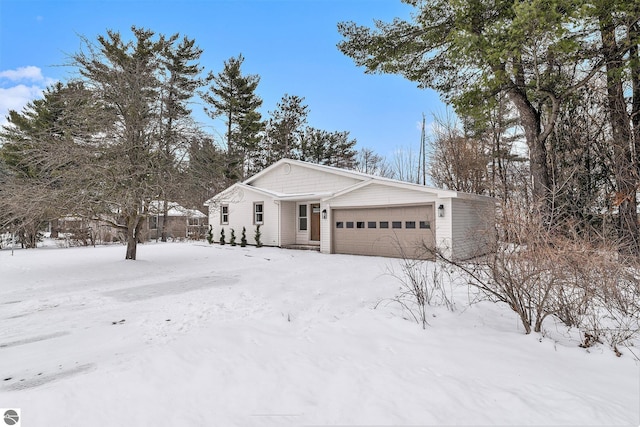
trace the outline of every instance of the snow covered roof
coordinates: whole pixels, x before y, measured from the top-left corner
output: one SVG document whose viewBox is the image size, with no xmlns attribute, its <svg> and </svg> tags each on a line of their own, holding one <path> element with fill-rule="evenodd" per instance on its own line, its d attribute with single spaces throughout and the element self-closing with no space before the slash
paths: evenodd
<svg viewBox="0 0 640 427">
<path fill-rule="evenodd" d="M 186 208 L 182 206 L 175 202 L 168 202 L 168 206 L 167 215 L 171 217 L 183 217 L 200 218 L 204 218 L 207 216 L 202 212 L 198 210 Z M 149 213 L 153 215 L 158 214 L 163 214 L 163 202 L 155 200 L 150 202 L 149 207 Z"/>
</svg>

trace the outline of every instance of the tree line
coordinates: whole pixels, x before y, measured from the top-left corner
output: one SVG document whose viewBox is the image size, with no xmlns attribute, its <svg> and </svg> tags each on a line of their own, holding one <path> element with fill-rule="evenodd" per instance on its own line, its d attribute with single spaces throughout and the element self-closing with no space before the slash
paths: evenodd
<svg viewBox="0 0 640 427">
<path fill-rule="evenodd" d="M 637 211 L 637 193 L 640 182 L 640 4 L 636 2 L 609 0 L 574 1 L 566 0 L 499 1 L 495 2 L 435 0 L 406 1 L 414 10 L 410 20 L 376 21 L 372 28 L 345 21 L 337 26 L 344 39 L 337 46 L 368 73 L 399 74 L 425 88 L 435 89 L 455 109 L 456 117 L 437 119 L 431 149 L 431 177 L 435 184 L 458 190 L 491 195 L 499 198 L 503 209 L 519 207 L 549 231 L 568 234 L 577 228 L 583 235 L 600 236 L 607 221 L 614 230 L 608 237 L 617 239 L 625 253 L 640 254 L 640 239 Z"/>
<path fill-rule="evenodd" d="M 78 77 L 49 86 L 42 98 L 31 102 L 20 112 L 11 110 L 0 133 L 0 230 L 16 232 L 25 247 L 35 247 L 39 231 L 45 222 L 70 215 L 104 222 L 121 231 L 127 244 L 126 259 L 136 259 L 136 249 L 151 201 L 161 201 L 166 217 L 169 201 L 176 201 L 185 206 L 200 209 L 203 202 L 235 181 L 244 179 L 285 157 L 352 169 L 356 162 L 355 140 L 345 131 L 326 131 L 308 125 L 309 108 L 300 96 L 285 94 L 266 120 L 261 117 L 262 100 L 257 93 L 260 76 L 243 74 L 243 56 L 230 58 L 219 73 L 205 73 L 199 62 L 202 52 L 193 39 L 177 34 L 166 36 L 144 28 L 132 27 L 132 38 L 127 39 L 117 31 L 108 31 L 93 41 L 83 37 L 81 50 L 69 56 L 71 64 L 78 72 Z M 222 140 L 217 140 L 203 130 L 193 117 L 192 100 L 198 96 L 204 101 L 206 113 L 212 118 L 223 118 L 226 130 Z"/>
</svg>

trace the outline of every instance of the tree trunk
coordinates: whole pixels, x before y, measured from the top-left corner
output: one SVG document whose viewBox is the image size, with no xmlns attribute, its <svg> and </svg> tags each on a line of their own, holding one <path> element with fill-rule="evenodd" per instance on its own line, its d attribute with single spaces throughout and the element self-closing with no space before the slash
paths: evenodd
<svg viewBox="0 0 640 427">
<path fill-rule="evenodd" d="M 514 88 L 509 93 L 510 98 L 517 108 L 524 131 L 527 144 L 529 148 L 530 170 L 531 185 L 533 202 L 537 208 L 541 211 L 543 219 L 549 218 L 550 210 L 550 184 L 549 173 L 547 163 L 547 152 L 545 141 L 541 139 L 541 125 L 540 116 L 538 112 L 528 100 L 518 89 Z"/>
<path fill-rule="evenodd" d="M 163 242 L 167 242 L 167 236 L 166 227 L 168 219 L 168 202 L 165 197 L 165 200 L 163 200 L 163 219 L 161 231 L 161 241 Z"/>
<path fill-rule="evenodd" d="M 619 214 L 618 227 L 618 235 L 624 250 L 633 253 L 638 253 L 640 248 L 639 233 L 637 217 L 637 202 L 636 193 L 638 182 L 631 148 L 632 144 L 632 137 L 629 117 L 625 100 L 622 78 L 624 62 L 615 38 L 616 29 L 611 12 L 603 8 L 599 17 L 602 42 L 602 52 L 606 61 L 607 93 L 607 99 L 609 118 L 612 131 L 614 162 L 613 166 L 616 184 L 616 192 L 614 204 L 618 207 Z"/>
<path fill-rule="evenodd" d="M 142 217 L 136 213 L 131 215 L 127 221 L 127 248 L 126 255 L 125 259 L 130 260 L 136 260 L 137 245 L 139 237 L 140 231 L 139 229 Z"/>
<path fill-rule="evenodd" d="M 633 128 L 633 133 L 634 147 L 636 158 L 636 164 L 637 172 L 640 176 L 640 23 L 636 22 L 629 30 L 629 38 L 631 42 L 630 52 L 629 50 L 632 90 L 632 104 L 631 117 Z"/>
</svg>

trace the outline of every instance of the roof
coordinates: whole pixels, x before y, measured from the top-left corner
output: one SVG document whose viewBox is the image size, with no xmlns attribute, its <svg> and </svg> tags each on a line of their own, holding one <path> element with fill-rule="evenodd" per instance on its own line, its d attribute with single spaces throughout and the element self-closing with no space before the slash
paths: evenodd
<svg viewBox="0 0 640 427">
<path fill-rule="evenodd" d="M 441 198 L 461 198 L 471 200 L 492 200 L 492 197 L 436 188 L 368 174 L 334 167 L 285 158 L 280 160 L 242 182 L 233 185 L 205 202 L 205 206 L 209 206 L 209 203 L 227 194 L 231 191 L 245 190 L 258 192 L 269 196 L 276 200 L 302 201 L 307 200 L 327 200 L 375 183 L 387 186 L 412 190 L 431 194 Z M 283 164 L 289 164 L 342 176 L 358 179 L 361 182 L 333 193 L 323 192 L 317 192 L 294 194 L 284 194 L 253 186 L 252 183 Z"/>
<path fill-rule="evenodd" d="M 198 218 L 196 217 L 204 218 L 207 216 L 199 210 L 186 208 L 182 206 L 175 202 L 168 202 L 168 206 L 167 215 L 170 217 L 183 217 Z M 162 202 L 156 200 L 150 202 L 149 207 L 149 213 L 153 215 L 156 214 L 163 214 L 162 208 L 163 208 Z"/>
</svg>

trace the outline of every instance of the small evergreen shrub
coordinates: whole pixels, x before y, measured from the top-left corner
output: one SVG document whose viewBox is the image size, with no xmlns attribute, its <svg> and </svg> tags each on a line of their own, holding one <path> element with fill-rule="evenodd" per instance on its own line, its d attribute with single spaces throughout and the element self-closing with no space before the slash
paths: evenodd
<svg viewBox="0 0 640 427">
<path fill-rule="evenodd" d="M 212 225 L 209 225 L 209 228 L 207 234 L 207 240 L 209 244 L 213 244 L 213 234 Z"/>
<path fill-rule="evenodd" d="M 241 237 L 241 241 L 240 246 L 242 247 L 246 247 L 247 243 L 246 236 L 246 227 L 243 226 Z"/>
<path fill-rule="evenodd" d="M 261 239 L 260 225 L 257 225 L 256 227 L 255 236 L 254 236 L 256 243 L 256 247 L 262 247 L 262 243 L 260 239 Z"/>
<path fill-rule="evenodd" d="M 232 246 L 236 246 L 236 240 L 235 231 L 232 227 L 231 231 L 230 244 Z"/>
<path fill-rule="evenodd" d="M 224 228 L 222 228 L 220 234 L 220 245 L 225 245 L 225 237 Z"/>
</svg>

